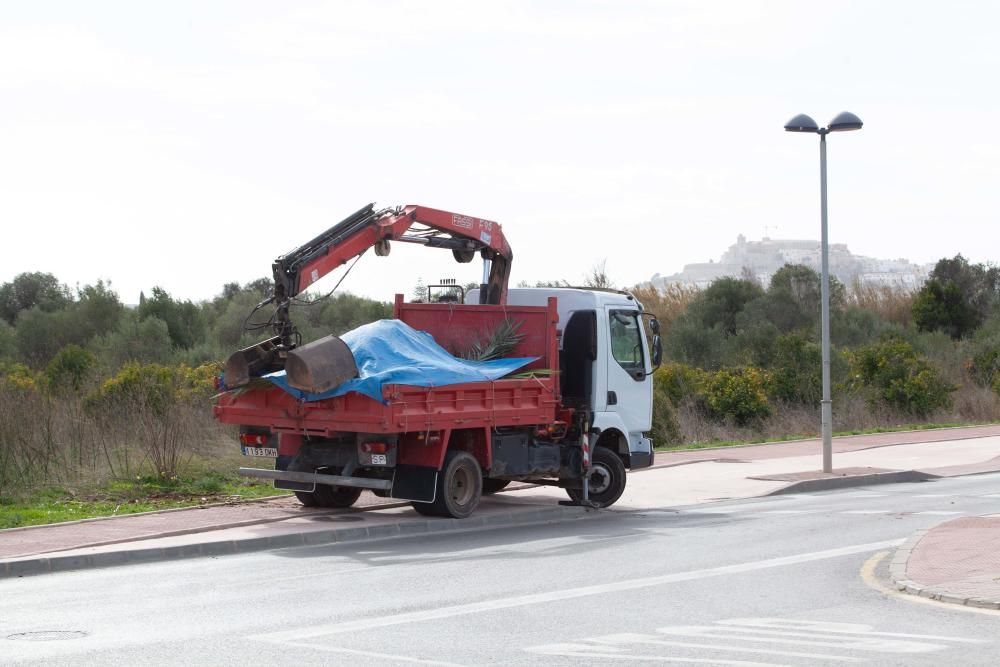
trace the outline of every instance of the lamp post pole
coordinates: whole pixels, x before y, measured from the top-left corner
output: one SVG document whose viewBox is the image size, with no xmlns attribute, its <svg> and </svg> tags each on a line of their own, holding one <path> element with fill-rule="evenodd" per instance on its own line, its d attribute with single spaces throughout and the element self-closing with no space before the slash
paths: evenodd
<svg viewBox="0 0 1000 667">
<path fill-rule="evenodd" d="M 832 473 L 832 411 L 830 362 L 829 263 L 828 233 L 827 178 L 826 140 L 827 129 L 819 130 L 820 139 L 821 239 L 821 329 L 822 375 L 821 427 L 823 472 Z"/>
<path fill-rule="evenodd" d="M 832 461 L 832 409 L 830 369 L 830 311 L 828 227 L 826 136 L 830 132 L 858 130 L 864 125 L 860 118 L 847 111 L 839 113 L 825 128 L 820 128 L 814 120 L 805 114 L 801 114 L 793 118 L 784 126 L 786 131 L 815 133 L 820 135 L 821 234 L 821 334 L 822 368 L 821 431 L 822 447 L 823 471 L 830 474 L 833 470 Z"/>
</svg>

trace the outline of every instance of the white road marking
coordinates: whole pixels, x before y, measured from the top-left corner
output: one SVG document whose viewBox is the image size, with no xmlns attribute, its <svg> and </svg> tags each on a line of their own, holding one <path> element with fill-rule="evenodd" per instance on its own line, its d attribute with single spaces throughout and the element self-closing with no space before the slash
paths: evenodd
<svg viewBox="0 0 1000 667">
<path fill-rule="evenodd" d="M 847 510 L 839 512 L 840 514 L 861 515 L 866 515 L 883 514 L 890 513 L 890 510 Z"/>
<path fill-rule="evenodd" d="M 920 511 L 912 513 L 916 515 L 939 516 L 948 516 L 962 514 L 962 512 L 958 511 Z"/>
<path fill-rule="evenodd" d="M 903 654 L 929 653 L 949 648 L 949 644 L 960 643 L 987 644 L 988 641 L 949 636 L 880 632 L 865 624 L 776 618 L 723 619 L 710 626 L 670 626 L 657 629 L 655 634 L 621 633 L 589 638 L 573 642 L 554 643 L 526 648 L 528 653 L 576 658 L 674 662 L 696 661 L 722 665 L 733 664 L 756 664 L 738 660 L 718 658 L 685 658 L 677 655 L 679 648 L 735 654 L 738 659 L 750 654 L 816 659 L 823 662 L 862 662 L 868 659 L 864 657 L 797 650 L 783 650 L 782 644 L 790 647 L 832 647 L 845 651 Z M 659 656 L 632 653 L 653 647 L 665 647 L 667 655 Z M 731 643 L 704 643 L 696 641 L 667 639 L 672 636 L 702 638 Z M 752 642 L 768 643 L 768 648 L 754 647 Z"/>
<path fill-rule="evenodd" d="M 654 662 L 661 664 L 682 663 L 691 664 L 728 665 L 744 667 L 791 667 L 780 663 L 766 663 L 749 661 L 712 658 L 685 658 L 673 656 L 649 655 L 639 655 L 623 652 L 619 649 L 584 643 L 556 643 L 524 649 L 528 652 L 552 656 L 606 660 L 615 659 L 633 662 Z"/>
<path fill-rule="evenodd" d="M 763 514 L 777 514 L 790 515 L 813 514 L 821 512 L 823 510 L 815 509 L 810 510 L 771 510 L 760 513 Z"/>
<path fill-rule="evenodd" d="M 990 498 L 1000 498 L 1000 494 L 988 494 L 981 497 Z"/>
<path fill-rule="evenodd" d="M 300 645 L 301 647 L 329 652 L 342 653 L 394 661 L 427 665 L 433 665 L 441 667 L 464 667 L 462 664 L 417 658 L 406 656 L 352 649 L 319 644 L 306 643 Z"/>
<path fill-rule="evenodd" d="M 944 649 L 945 645 L 909 640 L 868 637 L 835 637 L 817 638 L 816 634 L 811 635 L 803 633 L 745 629 L 715 626 L 678 626 L 661 628 L 656 631 L 664 634 L 718 640 L 735 640 L 741 642 L 763 642 L 771 644 L 786 644 L 796 646 L 806 646 L 839 648 L 845 650 L 860 650 L 889 653 L 924 653 Z M 753 634 L 741 634 L 741 629 L 743 633 L 753 632 Z"/>
<path fill-rule="evenodd" d="M 332 634 L 361 631 L 404 624 L 435 620 L 598 595 L 608 594 L 669 584 L 780 567 L 875 551 L 896 546 L 905 540 L 899 539 L 854 545 L 832 549 L 677 573 L 619 581 L 540 593 L 531 594 L 390 615 L 303 627 L 251 636 L 250 638 L 271 641 L 299 642 L 306 639 Z"/>
<path fill-rule="evenodd" d="M 602 636 L 591 640 L 602 644 L 643 644 L 672 647 L 705 649 L 723 651 L 738 651 L 742 653 L 751 653 L 798 657 L 817 658 L 829 660 L 848 662 L 861 662 L 861 658 L 837 655 L 758 648 L 736 647 L 737 648 L 721 645 L 667 640 L 655 635 L 647 635 L 635 633 L 624 633 L 622 634 Z"/>
<path fill-rule="evenodd" d="M 753 618 L 749 619 L 735 619 L 721 620 L 716 622 L 723 625 L 750 628 L 766 628 L 786 630 L 801 630 L 809 632 L 819 631 L 836 634 L 857 634 L 872 636 L 911 639 L 918 639 L 977 644 L 991 643 L 989 641 L 951 636 L 884 632 L 871 630 L 871 626 L 863 624 L 804 620 L 777 618 Z"/>
</svg>

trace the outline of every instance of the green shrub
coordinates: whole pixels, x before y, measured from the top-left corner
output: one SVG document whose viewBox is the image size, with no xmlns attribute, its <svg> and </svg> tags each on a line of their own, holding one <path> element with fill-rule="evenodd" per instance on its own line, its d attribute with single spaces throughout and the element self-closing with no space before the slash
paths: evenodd
<svg viewBox="0 0 1000 667">
<path fill-rule="evenodd" d="M 805 336 L 793 333 L 777 337 L 776 350 L 772 373 L 772 396 L 786 401 L 814 405 L 818 405 L 822 397 L 822 355 L 820 346 L 814 342 L 807 340 Z"/>
<path fill-rule="evenodd" d="M 762 369 L 751 367 L 733 369 L 723 369 L 711 374 L 704 388 L 704 404 L 711 416 L 717 419 L 731 419 L 739 425 L 744 426 L 761 420 L 771 415 L 771 406 L 768 399 L 768 395 L 772 382 L 771 374 Z"/>
<path fill-rule="evenodd" d="M 129 363 L 125 365 L 116 375 L 106 381 L 86 398 L 85 404 L 90 411 L 115 410 L 123 406 L 143 406 L 161 414 L 173 405 L 207 399 L 213 391 L 213 379 L 217 371 L 212 365 L 205 365 L 193 368 L 184 365 L 174 366 Z"/>
<path fill-rule="evenodd" d="M 701 394 L 702 389 L 709 374 L 698 368 L 684 364 L 667 362 L 655 371 L 653 376 L 654 386 L 654 393 L 660 390 L 675 406 L 687 398 L 695 398 Z"/>
<path fill-rule="evenodd" d="M 660 447 L 681 442 L 682 439 L 679 422 L 674 405 L 664 389 L 654 383 L 652 414 L 652 425 L 651 429 L 654 446 Z"/>
<path fill-rule="evenodd" d="M 951 406 L 951 394 L 957 387 L 945 381 L 938 370 L 932 366 L 926 358 L 918 354 L 910 343 L 895 335 L 888 335 L 878 343 L 855 350 L 852 356 L 852 372 L 855 386 L 867 391 L 872 401 L 882 401 L 893 407 L 918 416 L 926 416 L 934 411 Z"/>
<path fill-rule="evenodd" d="M 49 390 L 54 393 L 64 393 L 70 390 L 79 391 L 94 371 L 96 363 L 95 355 L 72 343 L 61 349 L 46 366 L 43 374 Z"/>
</svg>

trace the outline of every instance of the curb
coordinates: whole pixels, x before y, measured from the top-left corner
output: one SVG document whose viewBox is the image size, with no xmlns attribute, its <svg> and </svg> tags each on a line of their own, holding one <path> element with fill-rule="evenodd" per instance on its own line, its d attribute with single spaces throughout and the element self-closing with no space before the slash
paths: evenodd
<svg viewBox="0 0 1000 667">
<path fill-rule="evenodd" d="M 896 483 L 918 482 L 938 479 L 939 475 L 917 470 L 906 470 L 871 474 L 826 478 L 797 481 L 762 495 L 767 496 L 829 490 L 849 487 Z"/>
<path fill-rule="evenodd" d="M 550 523 L 562 520 L 587 518 L 593 511 L 584 508 L 560 506 L 522 511 L 509 511 L 493 515 L 463 519 L 428 519 L 369 526 L 346 527 L 326 530 L 185 545 L 102 552 L 93 554 L 43 556 L 0 562 L 0 579 L 39 574 L 200 557 L 228 555 L 283 548 L 334 544 L 430 534 L 471 532 L 491 528 Z"/>
<path fill-rule="evenodd" d="M 945 603 L 984 609 L 1000 610 L 1000 600 L 977 597 L 969 597 L 956 595 L 942 589 L 925 586 L 909 579 L 906 572 L 909 559 L 916 547 L 923 537 L 933 529 L 933 528 L 919 530 L 897 549 L 889 565 L 889 576 L 892 583 L 898 591 L 925 598 Z"/>
</svg>

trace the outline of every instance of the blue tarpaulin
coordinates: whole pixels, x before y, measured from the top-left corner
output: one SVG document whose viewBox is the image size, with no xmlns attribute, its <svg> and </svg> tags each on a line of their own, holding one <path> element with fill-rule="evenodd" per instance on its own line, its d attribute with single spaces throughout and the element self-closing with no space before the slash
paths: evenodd
<svg viewBox="0 0 1000 667">
<path fill-rule="evenodd" d="M 359 371 L 359 376 L 323 393 L 315 394 L 300 391 L 289 386 L 283 370 L 263 376 L 289 393 L 305 401 L 315 401 L 342 395 L 354 391 L 382 402 L 382 385 L 393 384 L 432 387 L 499 379 L 534 361 L 538 357 L 508 358 L 489 361 L 470 361 L 457 358 L 436 343 L 430 334 L 416 330 L 399 320 L 387 319 L 361 326 L 341 336 L 353 354 Z"/>
</svg>

